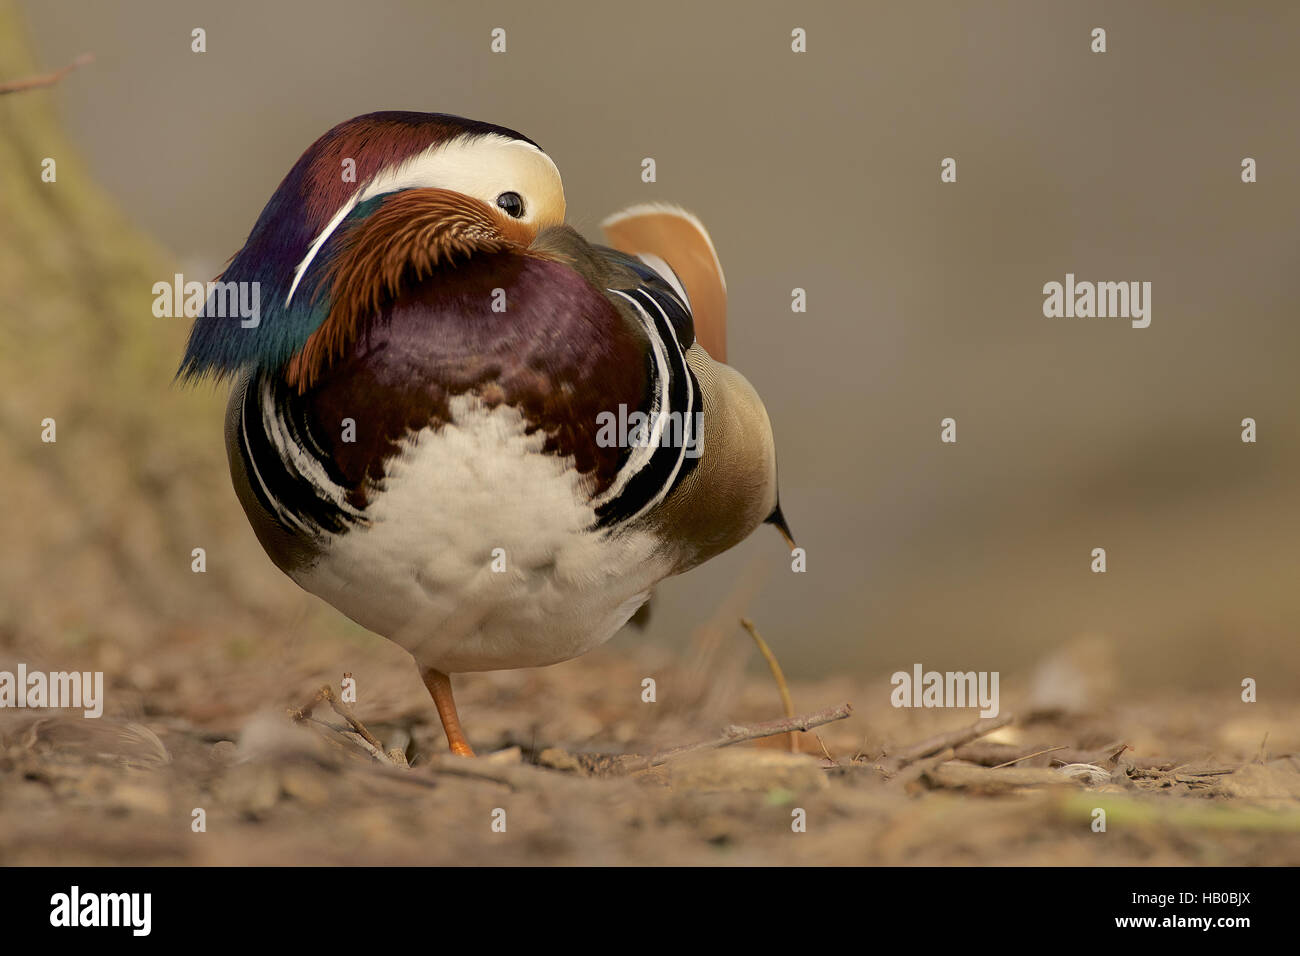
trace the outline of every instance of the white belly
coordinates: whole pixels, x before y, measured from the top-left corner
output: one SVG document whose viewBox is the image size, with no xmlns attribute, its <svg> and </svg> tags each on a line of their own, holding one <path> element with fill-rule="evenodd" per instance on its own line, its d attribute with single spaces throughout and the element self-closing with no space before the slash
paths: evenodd
<svg viewBox="0 0 1300 956">
<path fill-rule="evenodd" d="M 418 434 L 390 464 L 382 492 L 374 493 L 365 514 L 370 522 L 336 538 L 318 561 L 292 575 L 298 583 L 367 628 L 407 648 L 420 665 L 450 673 L 546 665 L 570 659 L 608 640 L 647 598 L 653 585 L 670 573 L 671 562 L 655 538 L 646 532 L 625 533 L 616 537 L 587 531 L 594 521 L 587 480 L 573 470 L 571 460 L 540 454 L 544 435 L 525 435 L 523 418 L 514 410 L 503 406 L 488 412 L 476 398 L 462 396 L 452 400 L 452 424 Z"/>
</svg>

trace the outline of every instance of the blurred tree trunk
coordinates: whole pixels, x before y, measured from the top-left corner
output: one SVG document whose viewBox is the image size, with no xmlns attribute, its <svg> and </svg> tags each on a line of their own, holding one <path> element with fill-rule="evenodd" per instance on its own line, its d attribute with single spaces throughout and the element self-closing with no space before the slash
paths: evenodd
<svg viewBox="0 0 1300 956">
<path fill-rule="evenodd" d="M 103 669 L 147 688 L 158 652 L 191 655 L 200 668 L 205 656 L 226 654 L 303 611 L 303 595 L 274 569 L 251 536 L 230 488 L 222 438 L 225 387 L 182 390 L 171 382 L 186 336 L 189 320 L 154 317 L 152 286 L 179 270 L 100 190 L 58 126 L 54 109 L 61 86 L 0 95 L 0 437 L 6 507 L 0 574 L 0 658 L 49 659 L 51 666 Z M 0 0 L 0 83 L 50 71 L 64 64 L 33 64 L 20 15 L 8 0 Z M 65 77 L 60 85 L 96 82 L 94 63 Z M 191 571 L 192 549 L 206 549 L 206 574 Z M 57 442 L 42 442 L 44 419 L 56 420 Z M 42 182 L 42 162 L 55 160 L 57 181 Z M 140 176 L 148 176 L 148 147 L 142 143 Z"/>
</svg>

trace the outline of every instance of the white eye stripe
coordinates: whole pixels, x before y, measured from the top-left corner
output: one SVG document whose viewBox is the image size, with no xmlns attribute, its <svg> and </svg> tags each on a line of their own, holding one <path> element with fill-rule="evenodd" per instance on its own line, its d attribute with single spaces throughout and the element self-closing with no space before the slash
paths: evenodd
<svg viewBox="0 0 1300 956">
<path fill-rule="evenodd" d="M 322 247 L 351 211 L 369 199 L 403 189 L 432 187 L 448 189 L 476 198 L 496 208 L 496 197 L 506 191 L 518 192 L 524 203 L 524 214 L 519 221 L 531 224 L 558 224 L 563 222 L 565 208 L 562 181 L 558 170 L 548 156 L 531 143 L 493 133 L 479 136 L 462 137 L 434 145 L 401 163 L 383 168 L 347 200 L 313 241 L 303 259 L 294 269 L 294 277 L 285 300 L 285 308 L 289 305 L 301 279 Z"/>
</svg>

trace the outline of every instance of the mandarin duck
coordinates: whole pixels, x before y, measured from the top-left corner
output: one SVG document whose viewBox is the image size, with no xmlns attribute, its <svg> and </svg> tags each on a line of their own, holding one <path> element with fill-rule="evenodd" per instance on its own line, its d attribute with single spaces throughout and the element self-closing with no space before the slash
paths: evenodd
<svg viewBox="0 0 1300 956">
<path fill-rule="evenodd" d="M 774 437 L 765 407 L 747 380 L 725 364 L 725 283 L 711 240 L 696 218 L 670 205 L 635 206 L 603 223 L 610 247 L 589 243 L 565 223 L 565 198 L 557 166 L 535 142 L 510 129 L 445 114 L 379 111 L 343 122 L 312 144 L 284 178 L 219 281 L 259 284 L 257 320 L 229 319 L 209 301 L 193 326 L 178 379 L 231 379 L 224 434 L 234 489 L 254 532 L 271 560 L 301 587 L 411 653 L 438 711 L 452 753 L 474 755 L 457 715 L 449 674 L 546 665 L 573 658 L 607 641 L 648 600 L 654 585 L 736 545 L 764 522 L 774 524 L 793 547 L 778 501 Z"/>
</svg>

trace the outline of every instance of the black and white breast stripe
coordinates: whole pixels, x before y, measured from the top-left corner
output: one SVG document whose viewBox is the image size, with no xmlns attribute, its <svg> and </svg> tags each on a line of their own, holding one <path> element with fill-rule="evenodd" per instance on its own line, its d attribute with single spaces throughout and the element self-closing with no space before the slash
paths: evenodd
<svg viewBox="0 0 1300 956">
<path fill-rule="evenodd" d="M 609 289 L 610 293 L 627 302 L 643 326 L 650 344 L 650 389 L 646 407 L 640 409 L 649 416 L 650 430 L 645 446 L 633 447 L 611 486 L 594 500 L 598 527 L 607 528 L 635 521 L 661 502 L 698 461 L 700 436 L 695 434 L 696 412 L 702 409 L 698 383 L 684 356 L 693 341 L 693 325 L 689 308 L 662 277 L 639 262 L 636 272 L 646 271 L 654 279 L 631 289 Z"/>
<path fill-rule="evenodd" d="M 291 533 L 315 537 L 325 532 L 341 533 L 351 525 L 365 520 L 365 514 L 347 500 L 347 491 L 330 458 L 311 433 L 306 421 L 293 413 L 297 406 L 289 389 L 273 375 L 255 374 L 247 381 L 241 397 L 236 437 L 249 487 L 267 513 Z"/>
<path fill-rule="evenodd" d="M 646 264 L 608 250 L 641 281 L 629 288 L 607 290 L 642 325 L 649 346 L 647 399 L 640 410 L 650 418 L 645 443 L 631 448 L 610 486 L 592 502 L 598 529 L 611 529 L 635 521 L 661 502 L 697 464 L 701 437 L 696 434 L 696 417 L 702 406 L 698 383 L 684 356 L 694 340 L 692 315 L 679 287 Z M 369 519 L 350 499 L 346 480 L 314 435 L 296 393 L 275 374 L 251 374 L 240 395 L 234 439 L 249 489 L 266 513 L 291 535 L 312 538 L 343 533 Z"/>
</svg>

